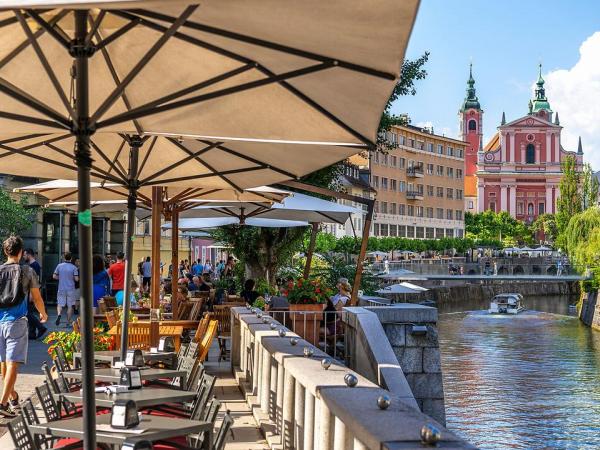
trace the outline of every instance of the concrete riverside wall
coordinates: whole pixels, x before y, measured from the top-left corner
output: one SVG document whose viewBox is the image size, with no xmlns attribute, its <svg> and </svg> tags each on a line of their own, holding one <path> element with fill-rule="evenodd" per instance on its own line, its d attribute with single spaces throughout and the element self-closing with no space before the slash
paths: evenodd
<svg viewBox="0 0 600 450">
<path fill-rule="evenodd" d="M 443 384 L 437 326 L 437 309 L 420 305 L 402 303 L 387 307 L 370 307 L 365 309 L 375 314 L 382 325 L 388 341 L 407 381 L 413 395 L 422 412 L 445 424 L 445 410 Z M 424 325 L 428 329 L 425 335 L 417 335 L 412 333 L 413 325 Z"/>
<path fill-rule="evenodd" d="M 596 329 L 600 330 L 600 303 L 597 302 L 598 296 L 598 291 L 594 291 L 583 295 L 584 296 L 580 313 L 580 320 L 586 325 Z"/>
<path fill-rule="evenodd" d="M 293 346 L 289 338 L 296 335 L 288 330 L 283 338 L 278 333 L 283 324 L 271 319 L 265 323 L 247 308 L 232 308 L 232 342 L 231 353 L 232 369 L 252 411 L 271 448 L 299 450 L 343 450 L 420 449 L 425 447 L 421 442 L 421 428 L 426 425 L 433 425 L 441 431 L 441 439 L 437 447 L 460 449 L 473 447 L 453 434 L 432 418 L 420 412 L 405 398 L 401 398 L 334 359 L 327 371 L 320 363 L 327 355 L 303 339 Z M 366 312 L 351 311 L 357 322 L 372 323 L 374 317 Z M 389 408 L 383 410 L 378 407 L 378 397 L 389 394 L 391 401 Z M 343 379 L 351 372 L 358 381 L 356 387 L 348 387 Z M 313 353 L 307 356 L 304 349 L 311 349 Z M 375 349 L 373 354 L 380 354 L 382 349 Z"/>
</svg>

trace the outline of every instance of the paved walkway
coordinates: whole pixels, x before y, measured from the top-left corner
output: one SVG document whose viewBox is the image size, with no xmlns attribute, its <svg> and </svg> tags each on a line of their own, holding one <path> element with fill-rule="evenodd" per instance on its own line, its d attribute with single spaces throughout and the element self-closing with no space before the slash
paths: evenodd
<svg viewBox="0 0 600 450">
<path fill-rule="evenodd" d="M 210 373 L 218 377 L 213 394 L 224 404 L 217 420 L 217 428 L 219 427 L 223 416 L 226 410 L 230 410 L 234 421 L 232 428 L 225 447 L 226 450 L 265 450 L 269 448 L 259 431 L 253 416 L 235 380 L 230 371 L 230 365 L 228 361 L 217 363 L 218 355 L 218 347 L 215 343 L 211 349 L 208 360 L 205 364 L 206 370 Z M 40 341 L 29 341 L 29 352 L 27 364 L 22 367 L 16 385 L 16 389 L 22 399 L 33 395 L 35 387 L 41 385 L 44 379 L 41 369 L 42 361 L 52 361 L 47 352 L 47 345 Z M 5 420 L 0 419 L 0 449 L 15 448 L 8 432 Z M 67 330 L 64 321 L 59 327 L 55 327 L 56 311 L 50 311 L 51 316 L 48 323 L 49 332 L 55 330 Z M 39 418 L 43 418 L 43 412 L 37 404 Z"/>
</svg>

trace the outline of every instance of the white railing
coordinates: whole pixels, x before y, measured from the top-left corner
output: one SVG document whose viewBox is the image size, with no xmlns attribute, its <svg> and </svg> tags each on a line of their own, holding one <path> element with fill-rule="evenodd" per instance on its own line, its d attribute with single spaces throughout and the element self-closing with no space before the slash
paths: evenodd
<svg viewBox="0 0 600 450">
<path fill-rule="evenodd" d="M 303 450 L 373 450 L 398 446 L 393 448 L 423 448 L 420 440 L 423 427 L 434 427 L 441 431 L 441 441 L 453 441 L 453 448 L 471 448 L 427 416 L 415 410 L 413 406 L 343 365 L 272 318 L 259 317 L 247 307 L 232 308 L 232 338 L 231 357 L 232 367 L 253 409 L 254 417 L 274 431 L 265 433 L 270 446 L 286 449 Z M 379 407 L 389 398 L 392 404 L 385 410 Z M 357 382 L 356 387 L 349 387 L 348 380 Z"/>
</svg>

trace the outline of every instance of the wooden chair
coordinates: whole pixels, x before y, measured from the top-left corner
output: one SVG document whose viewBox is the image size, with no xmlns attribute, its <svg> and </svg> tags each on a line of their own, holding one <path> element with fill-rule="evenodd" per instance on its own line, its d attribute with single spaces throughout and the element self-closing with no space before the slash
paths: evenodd
<svg viewBox="0 0 600 450">
<path fill-rule="evenodd" d="M 199 342 L 203 339 L 202 338 L 206 332 L 207 329 L 210 321 L 210 314 L 206 313 L 205 314 L 199 324 L 193 339 L 193 342 Z"/>
<path fill-rule="evenodd" d="M 103 297 L 104 302 L 107 309 L 108 310 L 110 310 L 118 307 L 117 303 L 116 298 L 111 296 L 107 296 Z"/>
<path fill-rule="evenodd" d="M 202 339 L 200 343 L 200 348 L 199 353 L 197 358 L 199 362 L 203 362 L 207 359 L 210 348 L 214 339 L 217 334 L 218 328 L 218 320 L 210 320 L 207 330 Z"/>
<path fill-rule="evenodd" d="M 193 306 L 192 307 L 190 311 L 188 319 L 191 320 L 198 320 L 198 318 L 201 314 L 204 303 L 204 299 L 202 299 L 195 301 L 191 302 Z"/>
<path fill-rule="evenodd" d="M 181 302 L 178 306 L 178 312 L 177 317 L 183 319 L 189 316 L 191 311 L 194 305 L 193 303 L 188 301 L 189 302 Z"/>
<path fill-rule="evenodd" d="M 222 422 L 221 426 L 216 434 L 214 438 L 213 449 L 216 450 L 223 450 L 225 446 L 226 435 L 230 430 L 233 424 L 233 419 L 231 415 L 229 410 L 227 410 Z"/>
<path fill-rule="evenodd" d="M 227 305 L 215 305 L 214 310 L 215 318 L 218 322 L 218 339 L 220 352 L 219 357 L 219 361 L 226 359 L 227 353 L 227 341 L 231 339 L 231 306 Z"/>
<path fill-rule="evenodd" d="M 150 346 L 150 323 L 142 323 L 130 322 L 128 329 L 128 349 L 134 349 L 149 350 Z M 117 332 L 115 338 L 117 350 L 121 349 L 120 348 L 121 343 L 122 325 L 120 321 L 117 324 Z"/>
<path fill-rule="evenodd" d="M 113 310 L 106 313 L 106 317 L 108 324 L 109 328 L 111 328 L 116 325 L 120 318 L 119 317 L 118 310 Z"/>
</svg>

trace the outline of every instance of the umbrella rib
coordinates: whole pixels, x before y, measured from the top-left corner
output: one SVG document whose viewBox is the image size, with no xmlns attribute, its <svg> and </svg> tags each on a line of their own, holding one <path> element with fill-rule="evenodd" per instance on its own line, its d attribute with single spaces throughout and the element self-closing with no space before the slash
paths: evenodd
<svg viewBox="0 0 600 450">
<path fill-rule="evenodd" d="M 206 174 L 202 174 L 161 180 L 148 182 L 144 183 L 145 186 L 161 185 L 184 181 L 194 180 L 212 177 L 216 175 L 213 173 Z M 222 171 L 220 175 L 227 175 L 236 174 L 254 171 L 261 170 L 265 169 L 261 167 L 256 167 L 254 168 L 234 169 L 226 171 Z"/>
<path fill-rule="evenodd" d="M 38 15 L 35 11 L 29 9 L 25 11 L 30 16 L 43 28 L 57 41 L 65 48 L 68 50 L 70 49 L 70 44 L 68 40 L 62 35 L 58 31 L 53 24 L 47 22 Z"/>
<path fill-rule="evenodd" d="M 102 47 L 101 46 L 100 50 L 111 75 L 116 85 L 119 86 L 120 80 L 113 63 L 108 52 L 106 48 Z M 122 96 L 123 102 L 129 112 L 132 109 L 128 97 L 123 90 Z M 144 134 L 141 126 L 137 120 L 133 120 L 134 125 L 139 135 Z M 100 37 L 100 33 L 98 31 L 97 36 Z"/>
<path fill-rule="evenodd" d="M 129 113 L 123 113 L 99 122 L 96 125 L 97 129 L 116 124 L 121 123 L 134 118 L 139 118 L 168 111 L 186 106 L 203 102 L 271 84 L 275 83 L 279 83 L 284 80 L 299 77 L 321 71 L 334 67 L 331 63 L 320 63 L 315 65 L 287 72 L 262 79 L 253 81 L 222 89 L 208 93 L 199 95 L 151 108 L 137 109 Z"/>
<path fill-rule="evenodd" d="M 172 36 L 182 25 L 193 12 L 197 9 L 198 5 L 189 5 L 171 26 L 152 46 L 130 71 L 121 82 L 98 108 L 91 118 L 91 123 L 95 124 L 100 117 L 108 110 L 121 95 L 124 90 L 135 78 L 156 54 L 168 41 Z"/>
<path fill-rule="evenodd" d="M 28 151 L 21 149 L 17 149 L 7 146 L 3 144 L 0 144 L 0 148 L 6 150 L 10 153 L 20 155 L 34 159 L 43 161 L 48 163 L 54 165 L 61 167 L 66 168 L 75 172 L 77 172 L 77 167 L 68 165 L 69 164 L 59 162 L 55 160 L 38 155 L 33 155 L 26 152 Z M 4 154 L 0 157 L 8 156 L 8 154 Z"/>
<path fill-rule="evenodd" d="M 339 67 L 381 78 L 389 80 L 394 80 L 398 77 L 395 74 L 382 71 L 366 66 L 345 61 L 304 50 L 250 36 L 206 25 L 196 22 L 186 20 L 183 27 L 212 34 L 258 46 L 267 48 L 300 57 L 325 62 L 331 62 L 335 61 Z M 153 11 L 141 9 L 135 9 L 130 12 L 158 20 L 173 23 L 177 18 L 170 16 Z"/>
<path fill-rule="evenodd" d="M 220 150 L 232 155 L 248 161 L 256 164 L 265 166 L 265 167 L 281 174 L 289 177 L 295 179 L 299 178 L 295 175 L 282 169 L 277 168 L 267 164 L 249 156 L 242 154 L 223 145 L 216 147 Z M 199 140 L 205 143 L 210 141 Z"/>
<path fill-rule="evenodd" d="M 198 192 L 203 190 L 203 188 L 199 188 L 194 190 L 193 190 L 184 197 L 179 200 L 182 201 L 189 201 L 203 197 L 219 191 L 219 189 L 210 189 L 206 191 L 202 192 Z"/>
<path fill-rule="evenodd" d="M 347 124 L 334 114 L 327 110 L 321 105 L 296 88 L 291 85 L 285 80 L 281 80 L 279 84 L 300 99 L 312 107 L 342 128 L 350 133 L 364 143 L 374 148 L 377 145 L 368 138 Z M 269 70 L 261 68 L 261 69 L 267 76 L 274 75 Z"/>
<path fill-rule="evenodd" d="M 85 39 L 85 44 L 90 44 L 100 25 L 105 17 L 105 16 L 107 12 L 106 10 L 101 10 L 98 15 L 96 20 L 94 21 L 91 16 L 89 17 L 91 24 L 91 28 L 88 33 Z"/>
<path fill-rule="evenodd" d="M 45 71 L 59 97 L 69 114 L 69 117 L 75 117 L 75 113 L 57 77 L 49 63 L 37 40 L 23 16 L 20 12 L 16 11 L 15 13 L 22 27 Z"/>
<path fill-rule="evenodd" d="M 59 127 L 64 129 L 64 126 L 58 122 L 26 115 L 19 114 L 0 111 L 0 117 L 21 122 L 40 125 L 55 128 Z"/>
<path fill-rule="evenodd" d="M 76 189 L 71 191 L 70 191 L 56 198 L 51 200 L 51 202 L 57 202 L 71 195 L 78 193 L 78 190 Z M 54 189 L 50 189 L 48 190 L 52 190 Z"/>
<path fill-rule="evenodd" d="M 176 195 L 170 198 L 168 202 L 173 204 L 178 202 L 180 200 L 185 197 L 191 192 L 195 192 L 199 189 L 187 188 L 183 190 L 183 191 Z"/>
<path fill-rule="evenodd" d="M 158 136 L 154 136 L 150 145 L 138 170 L 138 175 L 141 174 L 155 145 L 158 138 Z"/>
<path fill-rule="evenodd" d="M 38 137 L 46 136 L 49 134 L 43 133 L 32 133 L 32 134 L 15 137 L 3 140 L 0 140 L 0 144 L 7 144 L 20 141 Z"/>
<path fill-rule="evenodd" d="M 90 140 L 91 145 L 101 157 L 108 165 L 110 170 L 106 173 L 110 173 L 113 168 L 117 172 L 118 176 L 120 176 L 125 183 L 128 180 L 125 174 L 121 170 L 100 148 L 96 143 Z M 119 151 L 124 147 L 125 141 L 122 141 Z"/>
<path fill-rule="evenodd" d="M 226 177 L 222 175 L 211 165 L 205 161 L 201 160 L 196 155 L 193 159 L 197 162 L 202 165 L 214 174 L 220 178 L 232 187 L 240 192 L 244 191 L 241 188 L 231 181 Z M 171 142 L 181 149 L 181 150 L 191 156 L 191 151 L 182 144 L 172 138 L 168 138 Z M 216 147 L 222 143 L 218 143 L 211 144 L 209 149 Z"/>
<path fill-rule="evenodd" d="M 335 219 L 331 216 L 321 211 L 314 211 L 318 214 L 324 217 L 332 222 L 338 224 L 343 225 L 345 224 L 345 220 L 344 222 L 341 222 Z M 350 218 L 350 213 L 349 216 Z"/>
<path fill-rule="evenodd" d="M 70 121 L 59 113 L 48 106 L 40 102 L 8 81 L 3 78 L 0 78 L 0 91 L 16 100 L 54 120 L 60 124 L 65 128 L 70 129 L 71 125 Z"/>
<path fill-rule="evenodd" d="M 121 37 L 140 23 L 140 19 L 136 20 L 134 19 L 116 31 L 105 38 L 98 41 L 98 42 L 95 46 L 97 50 L 102 49 L 117 39 Z M 99 38 L 98 34 L 95 35 Z"/>
<path fill-rule="evenodd" d="M 210 150 L 215 147 L 219 143 L 214 143 L 196 152 L 192 152 L 188 153 L 188 157 L 178 161 L 160 170 L 140 181 L 140 185 L 148 184 L 146 183 L 168 172 L 193 159 Z M 169 139 L 171 142 L 179 144 L 175 141 Z"/>
</svg>

